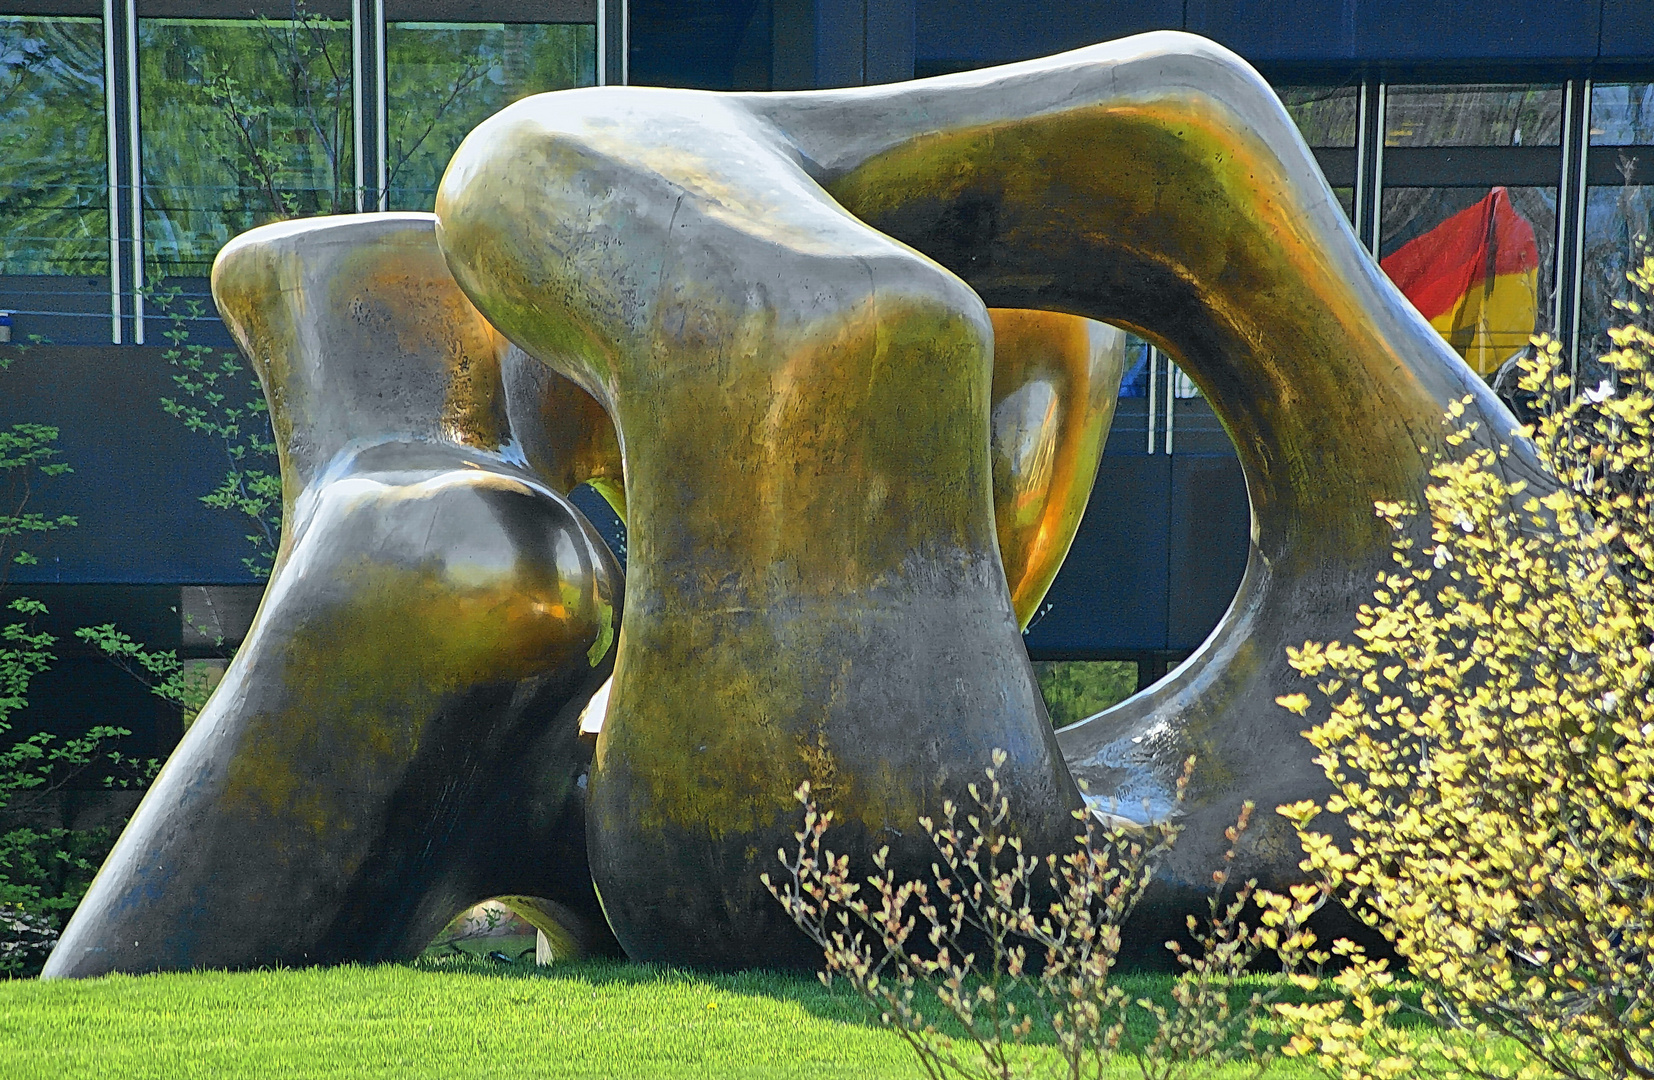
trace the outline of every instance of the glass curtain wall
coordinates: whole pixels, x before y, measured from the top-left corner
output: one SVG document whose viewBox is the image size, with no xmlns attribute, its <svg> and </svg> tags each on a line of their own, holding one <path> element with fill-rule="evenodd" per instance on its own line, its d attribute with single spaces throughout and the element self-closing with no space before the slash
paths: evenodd
<svg viewBox="0 0 1654 1080">
<path fill-rule="evenodd" d="M 1359 87 L 1352 85 L 1339 86 L 1283 86 L 1277 90 L 1288 113 L 1315 154 L 1347 217 L 1353 218 L 1354 196 L 1355 153 L 1359 134 Z"/>
<path fill-rule="evenodd" d="M 0 223 L 0 276 L 106 276 L 109 271 L 109 194 L 104 86 L 104 45 L 100 18 L 0 15 Z M 49 302 L 51 288 L 39 285 L 33 294 Z"/>
<path fill-rule="evenodd" d="M 1388 86 L 1383 130 L 1385 150 L 1379 246 L 1381 264 L 1395 283 L 1479 374 L 1491 378 L 1503 364 L 1526 349 L 1533 334 L 1553 330 L 1558 186 L 1561 175 L 1562 86 Z M 1549 184 L 1533 185 L 1535 161 Z M 1537 154 L 1513 153 L 1509 148 L 1540 148 Z M 1481 148 L 1507 148 L 1491 154 Z"/>
<path fill-rule="evenodd" d="M 1612 302 L 1629 298 L 1628 270 L 1639 261 L 1646 240 L 1654 237 L 1654 82 L 1605 84 L 1593 87 L 1590 108 L 1590 170 L 1582 244 L 1579 337 L 1581 357 L 1595 357 L 1613 348 L 1605 330 L 1626 321 L 1624 314 L 1615 310 Z M 1583 371 L 1584 379 L 1592 382 L 1596 371 Z"/>
<path fill-rule="evenodd" d="M 138 25 L 138 62 L 146 279 L 206 277 L 219 248 L 233 236 L 256 225 L 286 218 L 355 211 L 351 28 L 349 23 L 301 13 L 295 20 L 140 18 Z"/>
<path fill-rule="evenodd" d="M 387 99 L 394 104 L 387 118 L 387 184 L 389 209 L 432 211 L 436 188 L 453 152 L 473 126 L 505 106 L 531 94 L 596 84 L 596 27 L 591 24 L 544 24 L 393 22 L 387 26 Z"/>
</svg>

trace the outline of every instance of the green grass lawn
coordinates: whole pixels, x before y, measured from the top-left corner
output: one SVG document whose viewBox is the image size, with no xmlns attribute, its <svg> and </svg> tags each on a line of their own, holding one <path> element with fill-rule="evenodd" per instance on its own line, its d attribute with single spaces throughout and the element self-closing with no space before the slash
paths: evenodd
<svg viewBox="0 0 1654 1080">
<path fill-rule="evenodd" d="M 829 991 L 811 978 L 757 973 L 714 977 L 619 963 L 584 963 L 541 968 L 457 959 L 450 963 L 250 972 L 124 976 L 78 981 L 0 983 L 0 1078 L 24 1078 L 389 1077 L 443 1078 L 633 1077 L 804 1078 L 923 1076 L 916 1061 L 897 1035 L 880 1027 L 876 1014 L 843 988 Z M 1126 976 L 1134 992 L 1165 996 L 1169 977 Z M 1318 1075 L 1294 1062 L 1279 1062 L 1268 1075 L 1289 1078 Z M 1119 1075 L 1136 1075 L 1135 1065 L 1122 1058 Z"/>
</svg>

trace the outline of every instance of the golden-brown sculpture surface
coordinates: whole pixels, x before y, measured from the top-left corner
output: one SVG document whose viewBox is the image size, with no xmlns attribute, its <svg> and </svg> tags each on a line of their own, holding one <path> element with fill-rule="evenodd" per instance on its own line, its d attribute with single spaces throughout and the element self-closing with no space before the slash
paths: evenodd
<svg viewBox="0 0 1654 1080">
<path fill-rule="evenodd" d="M 1060 568 L 1088 504 L 1114 413 L 1124 365 L 1124 333 L 1106 324 L 1053 312 L 989 308 L 994 331 L 994 364 L 990 431 L 996 525 L 1001 559 L 1020 626 L 1027 627 Z"/>
<path fill-rule="evenodd" d="M 503 334 L 598 395 L 615 421 L 625 457 L 629 532 L 628 603 L 609 711 L 595 750 L 589 816 L 593 869 L 611 925 L 632 957 L 724 966 L 813 962 L 810 950 L 757 880 L 793 828 L 793 789 L 808 778 L 862 847 L 888 843 L 904 868 L 928 858 L 909 825 L 963 790 L 998 746 L 1011 753 L 1002 778 L 1019 799 L 1019 821 L 1036 847 L 1071 831 L 1078 794 L 1062 765 L 1023 647 L 997 551 L 988 435 L 992 366 L 990 321 L 979 299 L 950 273 L 848 216 L 773 145 L 773 134 L 726 97 L 637 90 L 619 99 L 579 93 L 529 100 L 479 127 L 456 156 L 439 197 L 443 242 L 460 283 Z"/>
<path fill-rule="evenodd" d="M 619 601 L 617 569 L 588 524 L 540 482 L 496 452 L 506 433 L 493 333 L 454 285 L 437 250 L 430 215 L 375 215 L 273 225 L 242 235 L 219 255 L 213 284 L 223 315 L 264 382 L 282 466 L 286 514 L 273 576 L 251 631 L 218 688 L 149 791 L 50 957 L 46 976 L 397 959 L 416 955 L 456 911 L 493 894 L 541 898 L 524 909 L 543 923 L 563 912 L 562 945 L 603 948 L 606 936 L 586 869 L 580 787 L 588 753 L 577 743 L 577 711 L 607 672 Z"/>
<path fill-rule="evenodd" d="M 602 396 L 621 430 L 634 515 L 635 640 L 622 642 L 611 718 L 624 721 L 597 753 L 631 776 L 613 796 L 654 824 L 671 821 L 684 850 L 719 850 L 695 871 L 718 883 L 755 872 L 781 792 L 794 778 L 827 770 L 844 816 L 869 829 L 907 827 L 916 807 L 865 792 L 927 791 L 980 749 L 983 724 L 1031 747 L 1000 701 L 1020 698 L 1023 676 L 1001 666 L 965 677 L 929 656 L 940 634 L 986 656 L 1011 649 L 987 607 L 886 620 L 885 589 L 922 580 L 997 591 L 975 559 L 961 576 L 938 538 L 980 554 L 979 461 L 959 439 L 983 439 L 979 385 L 962 376 L 977 316 L 952 279 L 885 246 L 882 232 L 950 268 L 991 305 L 1078 314 L 1134 330 L 1169 352 L 1198 383 L 1236 443 L 1254 509 L 1254 550 L 1236 602 L 1205 647 L 1160 688 L 1062 735 L 1067 761 L 1124 814 L 1165 811 L 1182 758 L 1198 756 L 1188 835 L 1164 880 L 1198 889 L 1242 798 L 1267 804 L 1323 794 L 1326 782 L 1275 697 L 1292 684 L 1285 645 L 1348 633 L 1356 606 L 1388 559 L 1390 537 L 1371 504 L 1420 497 L 1447 403 L 1461 397 L 1501 436 L 1514 420 L 1385 279 L 1358 244 L 1291 121 L 1263 80 L 1231 52 L 1188 34 L 1153 34 L 1017 65 L 889 86 L 791 94 L 733 95 L 609 88 L 521 102 L 479 128 L 457 154 L 438 199 L 444 247 L 464 289 L 506 334 Z M 687 940 L 671 890 L 621 872 L 644 895 L 625 917 L 654 927 L 648 955 L 696 956 L 662 940 Z M 1289 837 L 1268 826 L 1254 830 L 1248 857 L 1274 883 L 1297 872 Z M 972 732 L 931 758 L 905 757 L 920 713 Z M 635 834 L 603 836 L 614 811 L 594 816 L 594 859 L 643 862 Z M 899 626 L 868 652 L 866 632 L 799 634 L 801 628 Z M 713 917 L 738 926 L 747 913 L 726 886 Z M 846 742 L 892 749 L 891 759 L 844 755 Z M 882 508 L 883 533 L 861 532 L 870 507 Z M 996 623 L 968 638 L 959 631 L 967 617 Z M 1539 473 L 1520 449 L 1513 467 Z"/>
</svg>

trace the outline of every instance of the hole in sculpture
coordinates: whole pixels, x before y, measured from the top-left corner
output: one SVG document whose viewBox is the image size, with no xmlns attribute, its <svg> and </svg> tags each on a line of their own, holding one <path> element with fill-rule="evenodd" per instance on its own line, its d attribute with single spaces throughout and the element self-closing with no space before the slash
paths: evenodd
<svg viewBox="0 0 1654 1080">
<path fill-rule="evenodd" d="M 526 896 L 499 896 L 478 903 L 457 914 L 423 952 L 422 959 L 439 963 L 473 960 L 544 965 L 578 958 L 584 954 L 582 920 L 557 902 Z"/>
</svg>

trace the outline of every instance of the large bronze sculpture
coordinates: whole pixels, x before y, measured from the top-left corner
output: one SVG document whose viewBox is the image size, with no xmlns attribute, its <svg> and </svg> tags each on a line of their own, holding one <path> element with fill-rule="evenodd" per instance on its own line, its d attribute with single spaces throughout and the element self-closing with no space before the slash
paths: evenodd
<svg viewBox="0 0 1654 1080">
<path fill-rule="evenodd" d="M 729 963 L 776 955 L 751 879 L 785 830 L 783 790 L 812 775 L 842 817 L 888 837 L 985 756 L 984 738 L 1011 748 L 1013 796 L 1030 816 L 1058 810 L 1065 793 L 1032 729 L 1023 675 L 999 662 L 1006 623 L 986 581 L 978 457 L 958 442 L 961 429 L 981 431 L 982 303 L 1074 313 L 1132 328 L 1168 350 L 1198 382 L 1236 443 L 1254 507 L 1254 550 L 1236 602 L 1206 646 L 1155 692 L 1063 733 L 1064 755 L 1098 800 L 1126 817 L 1167 811 L 1176 767 L 1191 752 L 1199 761 L 1168 889 L 1200 887 L 1242 799 L 1272 803 L 1322 793 L 1324 781 L 1275 697 L 1292 684 L 1283 646 L 1344 633 L 1390 551 L 1372 502 L 1420 496 L 1448 402 L 1461 397 L 1500 435 L 1514 420 L 1382 275 L 1355 239 L 1303 142 L 1269 87 L 1234 54 L 1187 34 L 1153 34 L 1008 67 L 870 89 L 757 95 L 609 88 L 527 100 L 486 121 L 457 152 L 437 201 L 443 244 L 462 287 L 502 332 L 600 395 L 622 433 L 633 522 L 632 619 L 623 635 L 610 717 L 594 766 L 593 861 L 612 924 L 629 951 L 653 958 Z M 1249 867 L 1277 885 L 1297 873 L 1295 844 L 1267 825 L 1253 832 Z M 857 529 L 877 509 L 901 513 L 877 534 Z M 981 650 L 984 661 L 959 670 L 960 653 Z"/>
<path fill-rule="evenodd" d="M 438 251 L 429 214 L 315 219 L 261 228 L 232 241 L 215 264 L 214 297 L 265 386 L 282 466 L 285 525 L 272 579 L 252 630 L 219 687 L 151 788 L 50 957 L 45 976 L 392 959 L 416 955 L 460 908 L 503 893 L 566 954 L 609 942 L 587 872 L 581 806 L 589 753 L 577 742 L 577 712 L 609 670 L 621 606 L 618 573 L 602 541 L 560 495 L 498 454 L 506 434 L 496 355 L 505 345 L 455 288 Z"/>
<path fill-rule="evenodd" d="M 1127 820 L 1167 812 L 1182 759 L 1198 757 L 1181 842 L 1155 901 L 1169 914 L 1206 883 L 1223 830 L 1246 797 L 1266 807 L 1325 791 L 1296 719 L 1273 704 L 1292 685 L 1285 645 L 1346 634 L 1390 547 L 1372 502 L 1418 498 L 1453 399 L 1501 435 L 1515 422 L 1362 251 L 1297 132 L 1267 85 L 1235 55 L 1189 34 L 1152 34 L 1022 64 L 890 86 L 777 95 L 605 87 L 532 97 L 485 121 L 457 151 L 437 199 L 438 262 L 428 216 L 394 215 L 266 227 L 231 244 L 215 272 L 215 295 L 270 392 L 290 498 L 279 568 L 251 639 L 99 876 L 47 974 L 403 956 L 460 905 L 498 893 L 542 896 L 547 925 L 601 943 L 597 906 L 633 958 L 722 967 L 816 961 L 757 881 L 795 826 L 791 791 L 806 778 L 842 825 L 836 846 L 860 858 L 888 844 L 898 873 L 920 875 L 931 859 L 914 823 L 964 791 L 998 747 L 1017 829 L 1036 851 L 1062 843 L 1082 802 Z M 1133 329 L 1173 355 L 1200 385 L 1236 444 L 1254 510 L 1251 560 L 1234 604 L 1202 650 L 1153 691 L 1054 736 L 1018 635 L 1055 574 L 1086 505 L 1121 372 L 1119 333 L 1088 319 Z M 603 491 L 630 526 L 625 618 L 612 651 L 620 594 L 601 543 L 555 493 L 582 481 Z M 1267 822 L 1251 834 L 1244 869 L 1278 886 L 1296 875 L 1296 843 Z M 613 656 L 613 685 L 588 778 L 573 723 Z M 206 947 L 187 928 L 193 919 L 243 944 Z M 503 846 L 475 829 L 486 813 L 513 823 Z M 268 856 L 256 874 L 231 882 L 250 849 Z M 1511 467 L 1539 472 L 1520 447 Z"/>
</svg>

